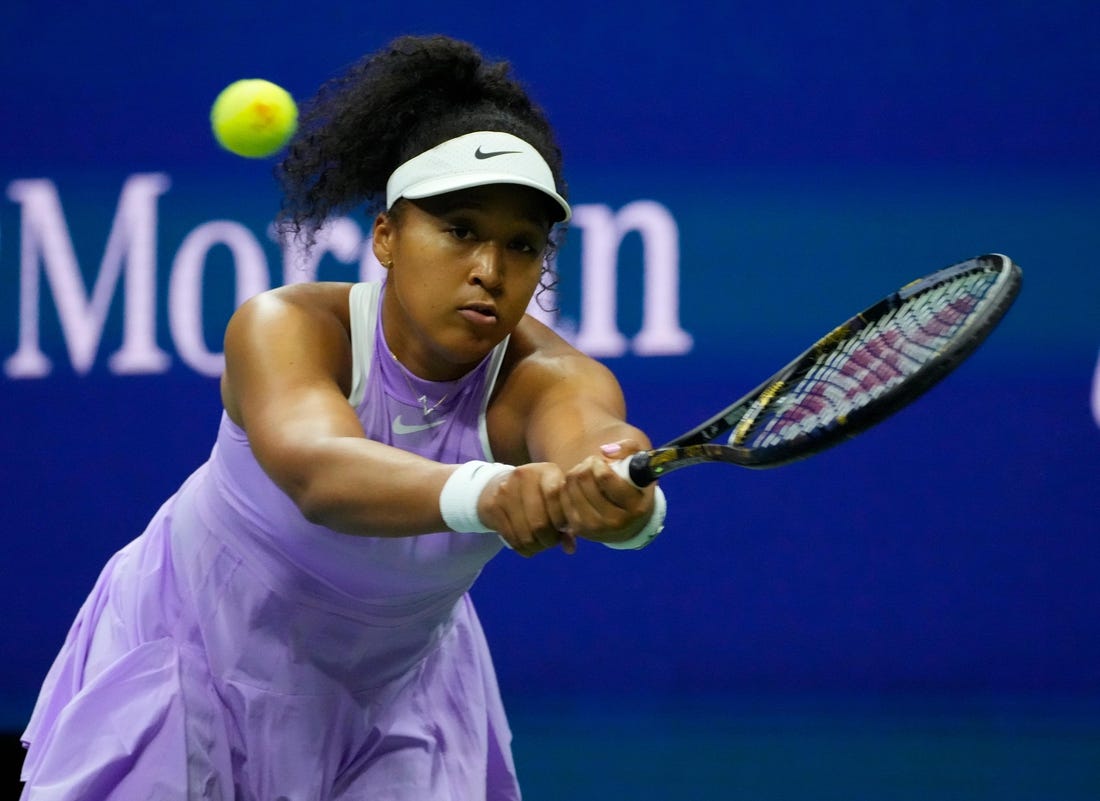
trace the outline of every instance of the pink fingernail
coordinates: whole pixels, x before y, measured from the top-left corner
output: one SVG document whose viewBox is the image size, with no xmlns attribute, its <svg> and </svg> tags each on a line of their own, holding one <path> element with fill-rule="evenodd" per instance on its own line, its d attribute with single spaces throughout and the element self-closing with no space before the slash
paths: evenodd
<svg viewBox="0 0 1100 801">
<path fill-rule="evenodd" d="M 617 454 L 621 451 L 621 446 L 617 443 L 609 443 L 600 446 L 600 449 L 603 454 L 610 456 Z"/>
</svg>

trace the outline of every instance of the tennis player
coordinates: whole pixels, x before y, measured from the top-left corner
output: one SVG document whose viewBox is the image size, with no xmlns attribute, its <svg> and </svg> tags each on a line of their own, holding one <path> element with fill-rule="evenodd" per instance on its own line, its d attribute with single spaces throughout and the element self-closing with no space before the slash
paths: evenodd
<svg viewBox="0 0 1100 801">
<path fill-rule="evenodd" d="M 506 545 L 524 557 L 586 539 L 625 549 L 647 544 L 661 527 L 665 502 L 655 488 L 639 489 L 613 472 L 611 463 L 650 444 L 643 433 L 625 422 L 622 393 L 611 373 L 526 314 L 561 227 L 569 218 L 559 151 L 544 115 L 501 63 L 490 63 L 465 43 L 435 37 L 399 39 L 325 86 L 305 109 L 302 128 L 279 172 L 285 195 L 281 226 L 308 239 L 330 215 L 363 206 L 373 215 L 373 251 L 388 272 L 383 284 L 297 284 L 259 295 L 238 309 L 228 326 L 222 394 L 225 410 L 211 456 L 160 509 L 144 533 L 109 560 L 45 681 L 25 736 L 24 799 L 409 799 L 519 799 L 508 728 L 485 640 L 467 593 L 485 563 Z"/>
</svg>

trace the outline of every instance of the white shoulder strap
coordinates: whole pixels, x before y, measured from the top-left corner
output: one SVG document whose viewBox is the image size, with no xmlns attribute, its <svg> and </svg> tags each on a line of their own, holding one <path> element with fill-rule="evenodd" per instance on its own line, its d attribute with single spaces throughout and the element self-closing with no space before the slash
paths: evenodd
<svg viewBox="0 0 1100 801">
<path fill-rule="evenodd" d="M 487 369 L 483 394 L 478 421 L 480 441 L 486 458 L 492 460 L 493 458 L 488 433 L 486 415 L 487 410 L 510 340 L 510 335 L 496 346 L 490 357 L 490 362 Z"/>
<path fill-rule="evenodd" d="M 348 401 L 353 406 L 357 406 L 362 402 L 373 358 L 381 284 L 376 282 L 362 282 L 352 286 L 349 297 L 352 349 L 352 383 Z"/>
</svg>

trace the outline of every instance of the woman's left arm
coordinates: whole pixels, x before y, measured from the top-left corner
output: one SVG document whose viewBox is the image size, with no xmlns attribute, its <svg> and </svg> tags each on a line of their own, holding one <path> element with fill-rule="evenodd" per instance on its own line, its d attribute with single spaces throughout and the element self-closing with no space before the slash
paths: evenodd
<svg viewBox="0 0 1100 801">
<path fill-rule="evenodd" d="M 561 491 L 562 507 L 568 519 L 568 533 L 576 537 L 611 543 L 629 540 L 646 526 L 654 510 L 654 487 L 640 489 L 613 471 L 613 463 L 651 445 L 645 433 L 626 422 L 625 400 L 617 379 L 605 366 L 574 349 L 567 347 L 553 350 L 550 355 L 536 355 L 520 368 L 526 375 L 527 412 L 524 423 L 524 440 L 530 460 L 557 463 L 565 473 L 565 484 Z"/>
</svg>

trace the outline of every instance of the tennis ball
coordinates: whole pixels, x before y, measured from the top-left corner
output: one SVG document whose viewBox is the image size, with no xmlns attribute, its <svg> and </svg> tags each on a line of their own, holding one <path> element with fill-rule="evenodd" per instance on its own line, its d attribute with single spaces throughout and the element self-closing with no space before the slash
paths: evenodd
<svg viewBox="0 0 1100 801">
<path fill-rule="evenodd" d="M 242 79 L 232 83 L 220 92 L 213 104 L 210 114 L 212 130 L 218 143 L 232 153 L 249 158 L 263 158 L 273 154 L 282 148 L 296 131 L 298 120 L 298 109 L 291 95 L 281 87 L 263 79 Z"/>
</svg>

